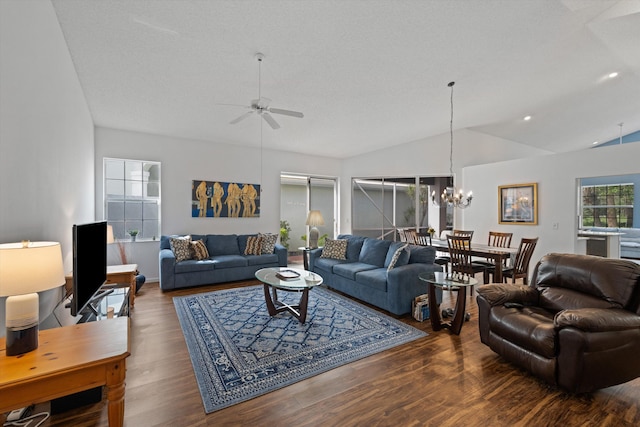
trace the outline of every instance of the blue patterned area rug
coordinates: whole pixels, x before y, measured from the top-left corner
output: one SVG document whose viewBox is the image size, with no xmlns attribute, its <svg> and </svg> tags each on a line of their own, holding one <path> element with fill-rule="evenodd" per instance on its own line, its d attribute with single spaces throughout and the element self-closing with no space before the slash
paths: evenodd
<svg viewBox="0 0 640 427">
<path fill-rule="evenodd" d="M 307 320 L 304 325 L 288 313 L 283 312 L 272 318 L 268 314 L 262 285 L 173 298 L 185 338 L 206 412 L 212 412 L 270 392 L 340 366 L 427 335 L 419 330 L 321 287 L 317 287 L 310 291 Z M 300 294 L 280 291 L 277 296 L 285 303 L 296 304 Z"/>
</svg>

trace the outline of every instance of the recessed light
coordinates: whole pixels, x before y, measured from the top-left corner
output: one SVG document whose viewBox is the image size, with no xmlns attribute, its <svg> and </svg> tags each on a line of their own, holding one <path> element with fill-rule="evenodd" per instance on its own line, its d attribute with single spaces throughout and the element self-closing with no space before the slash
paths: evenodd
<svg viewBox="0 0 640 427">
<path fill-rule="evenodd" d="M 593 145 L 597 145 L 599 142 L 600 141 L 595 141 L 591 144 Z"/>
<path fill-rule="evenodd" d="M 524 117 L 523 120 L 527 121 L 531 120 L 532 116 L 528 115 Z"/>
<path fill-rule="evenodd" d="M 610 78 L 614 78 L 618 76 L 618 73 L 617 72 L 613 72 L 609 74 L 608 77 Z"/>
</svg>

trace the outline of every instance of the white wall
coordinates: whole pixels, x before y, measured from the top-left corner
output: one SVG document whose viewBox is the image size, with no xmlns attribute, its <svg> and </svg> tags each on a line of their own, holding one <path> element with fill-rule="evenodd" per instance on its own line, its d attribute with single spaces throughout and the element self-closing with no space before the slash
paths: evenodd
<svg viewBox="0 0 640 427">
<path fill-rule="evenodd" d="M 278 233 L 280 218 L 280 173 L 284 171 L 339 177 L 342 163 L 335 159 L 264 149 L 262 155 L 262 171 L 260 165 L 260 149 L 213 142 L 170 137 L 98 127 L 95 134 L 96 144 L 95 168 L 96 214 L 98 218 L 103 218 L 102 158 L 109 157 L 157 161 L 161 162 L 162 196 L 161 217 L 163 234 L 216 234 L 269 232 Z M 257 218 L 191 218 L 191 185 L 193 179 L 262 184 L 261 205 L 261 216 Z M 150 280 L 158 280 L 158 256 L 159 242 L 137 242 L 128 244 L 129 261 L 139 264 L 139 270 Z M 119 265 L 114 248 L 108 251 L 110 263 Z"/>
<path fill-rule="evenodd" d="M 341 233 L 351 233 L 351 178 L 356 177 L 371 177 L 428 176 L 450 176 L 450 136 L 449 133 L 399 145 L 358 156 L 345 160 L 342 173 L 341 202 L 343 208 L 341 218 Z M 477 186 L 474 180 L 465 181 L 461 171 L 465 167 L 492 162 L 545 155 L 549 152 L 465 129 L 454 132 L 453 159 L 453 171 L 457 178 L 456 185 L 460 185 L 466 191 L 472 190 L 474 194 L 474 205 L 477 195 Z M 461 210 L 454 220 L 457 227 L 462 225 Z"/>
<path fill-rule="evenodd" d="M 72 270 L 72 224 L 94 221 L 93 122 L 52 5 L 47 1 L 1 0 L 0 5 L 0 243 L 22 241 L 23 239 L 61 241 L 66 272 Z M 58 300 L 59 292 L 41 293 L 41 320 L 51 311 L 45 307 Z M 0 334 L 4 335 L 4 299 L 0 303 Z"/>
<path fill-rule="evenodd" d="M 463 227 L 475 230 L 474 241 L 484 242 L 490 230 L 513 232 L 512 246 L 517 246 L 522 237 L 540 237 L 532 259 L 532 267 L 544 254 L 552 252 L 575 253 L 577 241 L 576 234 L 578 226 L 577 211 L 577 178 L 640 173 L 640 144 L 634 143 L 585 150 L 469 167 L 464 170 L 464 181 L 473 183 L 475 197 L 472 206 L 464 211 Z M 537 183 L 539 207 L 538 212 L 538 224 L 534 226 L 498 224 L 498 186 L 519 183 Z M 554 229 L 556 223 L 558 228 Z"/>
</svg>

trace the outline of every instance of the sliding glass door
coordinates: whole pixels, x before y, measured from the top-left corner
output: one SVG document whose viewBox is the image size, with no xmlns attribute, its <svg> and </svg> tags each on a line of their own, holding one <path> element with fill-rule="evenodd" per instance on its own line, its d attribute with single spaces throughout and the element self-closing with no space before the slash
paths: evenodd
<svg viewBox="0 0 640 427">
<path fill-rule="evenodd" d="M 293 174 L 281 174 L 281 241 L 282 234 L 286 234 L 285 242 L 289 252 L 297 252 L 299 247 L 307 247 L 309 228 L 306 224 L 307 216 L 310 210 L 318 210 L 321 214 L 325 224 L 317 226 L 320 237 L 320 246 L 326 237 L 332 238 L 336 237 L 338 220 L 337 198 L 337 179 L 329 177 L 321 177 Z"/>
</svg>

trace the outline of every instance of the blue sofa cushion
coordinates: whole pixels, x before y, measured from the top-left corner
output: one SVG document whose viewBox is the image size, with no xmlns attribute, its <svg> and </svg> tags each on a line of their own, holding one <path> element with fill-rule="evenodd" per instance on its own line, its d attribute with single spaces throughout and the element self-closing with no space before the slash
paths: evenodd
<svg viewBox="0 0 640 427">
<path fill-rule="evenodd" d="M 229 235 L 207 235 L 207 241 L 205 242 L 210 256 L 213 257 L 219 255 L 241 255 L 238 243 L 238 236 L 234 234 Z"/>
<path fill-rule="evenodd" d="M 327 258 L 319 258 L 315 260 L 315 266 L 318 266 L 317 267 L 325 270 L 331 272 L 333 271 L 333 267 L 338 264 L 346 263 L 346 261 L 342 260 L 333 259 Z"/>
<path fill-rule="evenodd" d="M 175 273 L 187 273 L 197 271 L 213 271 L 215 267 L 215 263 L 211 260 L 207 259 L 208 260 L 188 260 L 180 262 L 175 265 Z"/>
<path fill-rule="evenodd" d="M 210 258 L 211 262 L 215 264 L 216 269 L 236 267 L 243 267 L 248 265 L 248 261 L 244 256 L 238 255 L 218 255 Z"/>
<path fill-rule="evenodd" d="M 274 263 L 278 263 L 278 256 L 275 254 L 264 254 L 262 255 L 247 255 L 244 257 L 247 261 L 249 266 L 256 265 L 270 264 Z"/>
<path fill-rule="evenodd" d="M 348 241 L 347 248 L 347 260 L 351 262 L 356 262 L 359 260 L 360 252 L 364 243 L 365 237 L 361 236 L 355 236 L 347 234 L 342 234 L 338 236 L 338 239 L 344 239 Z"/>
<path fill-rule="evenodd" d="M 401 242 L 395 242 L 390 245 L 385 259 L 384 266 L 386 268 L 393 268 L 408 264 L 410 256 L 407 243 Z M 393 261 L 396 256 L 395 263 L 391 266 Z M 395 254 L 400 251 L 397 256 Z"/>
<path fill-rule="evenodd" d="M 384 264 L 391 241 L 369 238 L 364 241 L 360 254 L 359 261 L 362 263 L 374 265 L 378 267 L 384 267 Z"/>
<path fill-rule="evenodd" d="M 369 270 L 356 273 L 356 282 L 363 285 L 374 289 L 383 292 L 387 292 L 387 272 L 386 268 L 378 268 Z"/>
<path fill-rule="evenodd" d="M 356 262 L 354 263 L 347 263 L 337 264 L 333 266 L 333 273 L 351 280 L 355 280 L 356 274 L 363 271 L 371 270 L 376 268 L 376 266 L 369 264 Z"/>
<path fill-rule="evenodd" d="M 409 249 L 410 255 L 409 263 L 416 263 L 433 264 L 435 260 L 435 250 L 433 247 L 413 245 L 409 245 Z"/>
</svg>

